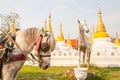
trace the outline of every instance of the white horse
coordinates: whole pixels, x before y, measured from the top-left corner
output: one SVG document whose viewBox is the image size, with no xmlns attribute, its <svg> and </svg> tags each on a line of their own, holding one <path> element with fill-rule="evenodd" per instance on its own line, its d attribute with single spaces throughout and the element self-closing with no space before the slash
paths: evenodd
<svg viewBox="0 0 120 80">
<path fill-rule="evenodd" d="M 50 67 L 50 63 L 51 51 L 53 51 L 55 47 L 55 39 L 53 35 L 53 33 L 45 31 L 42 27 L 42 29 L 40 28 L 27 28 L 29 29 L 22 30 L 15 33 L 15 41 L 16 43 L 19 47 L 20 48 L 16 47 L 18 48 L 14 47 L 11 51 L 11 49 L 6 49 L 5 52 L 7 55 L 4 56 L 3 61 L 4 62 L 2 68 L 1 74 L 2 76 L 2 80 L 16 80 L 16 77 L 19 71 L 23 65 L 26 59 L 26 56 L 32 52 L 30 51 L 34 52 L 35 55 L 37 59 L 36 59 L 38 63 L 39 67 L 43 68 L 41 69 L 46 69 Z M 34 47 L 36 48 L 33 48 Z"/>
<path fill-rule="evenodd" d="M 79 29 L 79 43 L 78 50 L 80 50 L 81 57 L 80 55 L 81 59 L 80 62 L 83 64 L 85 64 L 85 61 L 88 65 L 89 63 L 89 61 L 90 57 L 89 59 L 90 56 L 91 44 L 88 39 L 86 35 L 84 34 L 89 32 L 88 26 L 87 28 L 86 20 L 85 20 L 82 22 L 81 23 L 78 19 Z M 85 58 L 86 56 L 86 60 Z M 82 53 L 81 54 L 81 52 L 82 52 Z"/>
</svg>

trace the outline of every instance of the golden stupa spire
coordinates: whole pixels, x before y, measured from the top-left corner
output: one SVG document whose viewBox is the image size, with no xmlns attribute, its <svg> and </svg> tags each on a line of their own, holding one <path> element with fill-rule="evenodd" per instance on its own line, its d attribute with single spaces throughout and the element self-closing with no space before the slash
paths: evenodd
<svg viewBox="0 0 120 80">
<path fill-rule="evenodd" d="M 89 39 L 92 44 L 95 42 L 93 41 L 95 32 L 94 30 L 94 26 L 93 26 L 91 31 L 90 34 L 90 38 Z"/>
<path fill-rule="evenodd" d="M 116 38 L 115 43 L 116 45 L 120 45 L 119 36 L 118 38 L 118 33 L 116 33 Z"/>
<path fill-rule="evenodd" d="M 104 24 L 102 20 L 101 11 L 99 7 L 98 12 L 98 22 L 96 32 L 106 32 Z"/>
<path fill-rule="evenodd" d="M 72 45 L 70 39 L 70 34 L 68 34 L 67 46 L 68 45 L 70 48 Z"/>
<path fill-rule="evenodd" d="M 101 11 L 99 7 L 98 12 L 98 22 L 95 35 L 94 38 L 98 38 L 109 37 L 108 33 L 106 31 L 104 24 L 102 20 Z"/>
<path fill-rule="evenodd" d="M 63 41 L 64 39 L 64 37 L 62 29 L 62 23 L 60 23 L 60 27 L 59 34 L 58 33 L 57 41 Z"/>
<path fill-rule="evenodd" d="M 10 32 L 16 32 L 15 25 L 15 18 L 14 20 L 13 18 L 11 27 Z"/>
<path fill-rule="evenodd" d="M 51 20 L 51 13 L 49 11 L 48 23 L 47 31 L 52 32 Z"/>
<path fill-rule="evenodd" d="M 44 22 L 44 30 L 47 30 L 46 23 L 46 19 Z"/>
</svg>

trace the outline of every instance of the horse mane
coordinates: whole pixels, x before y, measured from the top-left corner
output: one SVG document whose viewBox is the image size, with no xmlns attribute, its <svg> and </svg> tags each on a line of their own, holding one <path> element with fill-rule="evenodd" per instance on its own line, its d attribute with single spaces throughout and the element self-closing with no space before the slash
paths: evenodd
<svg viewBox="0 0 120 80">
<path fill-rule="evenodd" d="M 24 36 L 22 37 L 28 39 L 33 38 L 31 40 L 39 36 L 36 34 L 38 34 L 38 30 L 40 29 L 36 28 L 29 28 L 24 30 L 23 29 L 22 33 Z M 40 34 L 39 33 L 39 35 L 40 35 Z"/>
<path fill-rule="evenodd" d="M 16 31 L 16 41 L 18 45 L 19 45 L 22 50 L 25 50 L 26 48 L 27 51 L 31 50 L 31 48 L 35 43 L 37 39 L 40 35 L 42 32 L 41 33 L 41 28 L 29 28 L 27 29 L 18 31 L 17 33 Z M 29 50 L 27 50 L 27 49 L 28 49 Z"/>
</svg>

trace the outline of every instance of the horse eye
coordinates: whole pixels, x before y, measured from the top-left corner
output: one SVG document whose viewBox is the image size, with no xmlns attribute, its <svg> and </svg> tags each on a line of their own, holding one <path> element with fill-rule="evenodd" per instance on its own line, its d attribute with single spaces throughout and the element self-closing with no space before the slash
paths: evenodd
<svg viewBox="0 0 120 80">
<path fill-rule="evenodd" d="M 41 49 L 43 52 L 47 52 L 50 48 L 50 46 L 46 43 L 42 43 L 41 45 Z"/>
<path fill-rule="evenodd" d="M 51 33 L 47 32 L 46 31 L 45 36 L 50 36 L 50 34 Z"/>
<path fill-rule="evenodd" d="M 45 32 L 45 36 L 48 36 L 47 32 L 46 34 Z"/>
</svg>

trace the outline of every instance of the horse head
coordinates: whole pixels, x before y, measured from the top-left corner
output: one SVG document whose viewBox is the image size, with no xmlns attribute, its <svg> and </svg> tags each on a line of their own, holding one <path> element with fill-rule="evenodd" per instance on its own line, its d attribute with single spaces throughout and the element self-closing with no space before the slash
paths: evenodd
<svg viewBox="0 0 120 80">
<path fill-rule="evenodd" d="M 52 33 L 47 31 L 45 31 L 42 27 L 42 32 L 35 45 L 32 51 L 31 50 L 31 54 L 34 60 L 37 60 L 39 67 L 43 68 L 41 69 L 46 69 L 50 67 L 50 63 L 51 51 L 53 51 L 55 47 L 55 39 Z"/>
<path fill-rule="evenodd" d="M 78 19 L 78 21 L 80 30 L 83 31 L 85 31 L 87 34 L 89 31 L 89 30 L 87 26 L 86 20 L 80 22 Z"/>
<path fill-rule="evenodd" d="M 45 30 L 43 29 L 45 28 L 37 28 L 33 27 L 35 28 L 30 28 L 23 30 L 19 30 L 21 31 L 16 32 L 16 40 L 15 40 L 16 42 L 19 46 L 24 54 L 26 55 L 30 54 L 30 52 L 34 54 L 35 54 L 36 59 L 38 62 L 40 67 L 44 69 L 47 69 L 50 65 L 51 50 L 52 51 L 53 51 L 55 47 L 55 39 L 52 33 Z"/>
</svg>

